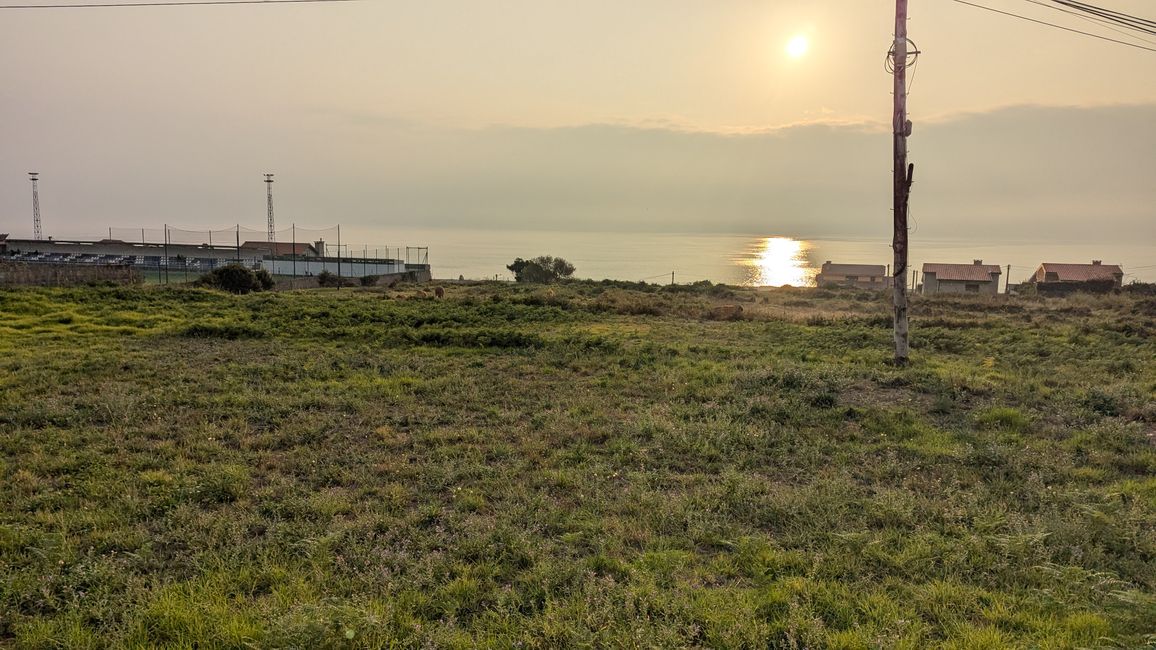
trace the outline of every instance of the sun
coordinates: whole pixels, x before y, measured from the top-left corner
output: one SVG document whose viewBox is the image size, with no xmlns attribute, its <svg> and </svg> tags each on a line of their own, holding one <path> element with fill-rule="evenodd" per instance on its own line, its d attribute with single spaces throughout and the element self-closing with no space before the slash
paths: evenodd
<svg viewBox="0 0 1156 650">
<path fill-rule="evenodd" d="M 805 55 L 809 48 L 809 42 L 807 37 L 803 35 L 796 35 L 789 40 L 786 46 L 786 51 L 791 59 L 798 59 Z"/>
</svg>

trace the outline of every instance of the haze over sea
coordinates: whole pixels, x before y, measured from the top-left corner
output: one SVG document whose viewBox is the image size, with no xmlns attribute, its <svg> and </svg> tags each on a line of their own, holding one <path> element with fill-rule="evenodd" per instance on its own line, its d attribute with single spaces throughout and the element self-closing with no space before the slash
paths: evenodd
<svg viewBox="0 0 1156 650">
<path fill-rule="evenodd" d="M 805 238 L 788 232 L 759 235 L 676 233 L 568 232 L 523 230 L 391 229 L 378 232 L 355 232 L 371 241 L 395 242 L 399 245 L 428 246 L 434 278 L 513 279 L 506 267 L 515 257 L 562 256 L 577 266 L 576 277 L 597 279 L 644 280 L 659 283 L 669 282 L 672 270 L 677 283 L 707 280 L 723 284 L 809 286 L 824 261 L 887 265 L 893 260 L 889 239 Z M 1126 284 L 1134 280 L 1156 283 L 1156 246 L 1153 242 L 1071 243 L 945 240 L 922 239 L 914 232 L 910 245 L 910 269 L 919 270 L 924 262 L 969 263 L 978 258 L 1006 269 L 1011 264 L 1011 282 L 1025 281 L 1042 262 L 1090 263 L 1093 259 L 1123 266 Z"/>
</svg>

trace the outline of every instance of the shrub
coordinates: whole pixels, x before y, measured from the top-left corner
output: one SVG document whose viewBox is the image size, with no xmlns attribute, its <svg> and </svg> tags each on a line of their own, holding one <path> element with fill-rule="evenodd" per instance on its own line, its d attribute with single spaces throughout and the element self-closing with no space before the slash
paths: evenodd
<svg viewBox="0 0 1156 650">
<path fill-rule="evenodd" d="M 340 276 L 327 270 L 322 270 L 317 276 L 319 286 L 332 288 L 356 286 L 360 281 L 353 278 Z"/>
<path fill-rule="evenodd" d="M 272 288 L 274 282 L 269 272 L 261 268 L 257 273 L 241 264 L 233 263 L 213 270 L 201 276 L 198 282 L 201 286 L 206 286 L 238 294 L 244 294 L 254 291 L 260 291 Z"/>
<path fill-rule="evenodd" d="M 562 258 L 549 256 L 540 256 L 529 260 L 518 258 L 512 263 L 506 267 L 514 273 L 517 282 L 543 283 L 549 283 L 572 276 L 576 269 L 574 265 Z"/>
<path fill-rule="evenodd" d="M 260 286 L 261 290 L 271 290 L 275 284 L 275 280 L 268 270 L 262 268 L 255 271 L 254 275 L 257 281 Z"/>
</svg>

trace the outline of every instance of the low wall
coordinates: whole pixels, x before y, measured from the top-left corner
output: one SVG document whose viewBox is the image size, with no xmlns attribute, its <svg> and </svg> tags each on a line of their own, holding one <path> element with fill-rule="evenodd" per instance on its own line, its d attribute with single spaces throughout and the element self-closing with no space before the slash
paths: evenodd
<svg viewBox="0 0 1156 650">
<path fill-rule="evenodd" d="M 63 264 L 0 262 L 0 286 L 71 286 L 95 283 L 136 284 L 142 282 L 142 274 L 130 266 Z"/>
<path fill-rule="evenodd" d="M 394 273 L 383 275 L 376 281 L 375 286 L 392 286 L 400 282 L 423 283 L 431 281 L 431 276 L 428 269 L 420 269 L 418 270 L 411 270 L 400 273 Z"/>
<path fill-rule="evenodd" d="M 403 272 L 383 274 L 377 277 L 372 286 L 389 287 L 402 282 L 411 283 L 421 283 L 430 281 L 430 274 L 428 270 L 412 270 Z M 279 291 L 303 289 L 315 289 L 320 287 L 317 276 L 303 276 L 294 278 L 282 276 L 278 277 L 275 289 Z M 345 285 L 351 287 L 360 286 L 358 277 L 343 276 L 343 280 L 352 284 Z"/>
<path fill-rule="evenodd" d="M 339 267 L 337 258 L 325 258 L 313 260 L 300 259 L 295 262 L 290 259 L 267 259 L 259 261 L 261 265 L 275 275 L 315 276 L 324 271 L 337 274 L 339 270 L 342 277 L 350 277 L 357 278 L 369 275 L 383 275 L 402 272 L 406 270 L 405 264 L 394 260 L 382 260 L 342 259 Z"/>
</svg>

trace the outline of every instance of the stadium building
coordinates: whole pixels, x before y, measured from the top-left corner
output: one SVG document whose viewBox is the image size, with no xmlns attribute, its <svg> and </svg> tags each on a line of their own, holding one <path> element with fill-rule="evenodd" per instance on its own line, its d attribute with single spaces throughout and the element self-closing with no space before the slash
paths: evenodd
<svg viewBox="0 0 1156 650">
<path fill-rule="evenodd" d="M 339 249 L 331 256 L 323 239 L 310 243 L 294 242 L 246 241 L 238 245 L 136 242 L 114 239 L 95 240 L 13 239 L 0 232 L 0 261 L 29 264 L 127 266 L 143 270 L 203 273 L 224 265 L 239 263 L 251 268 L 264 268 L 274 275 L 291 276 L 311 276 L 326 271 L 348 277 L 379 276 L 403 276 L 410 280 L 425 281 L 431 279 L 427 248 L 405 248 L 407 260 L 393 257 L 342 256 Z"/>
</svg>

